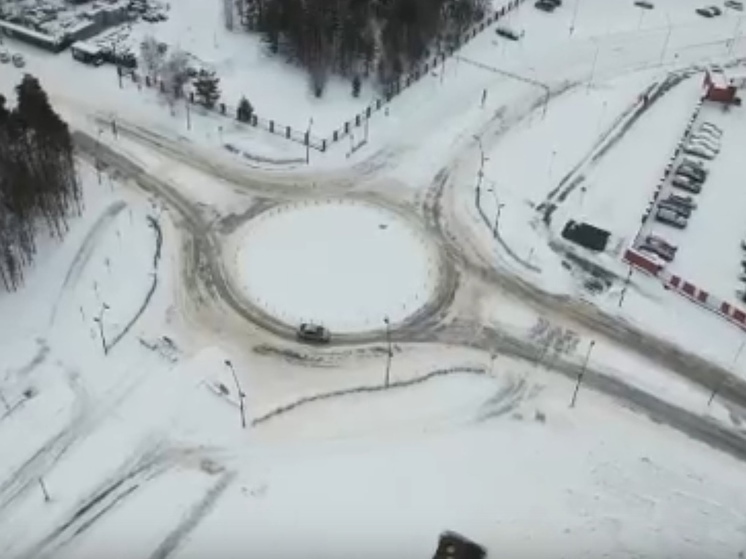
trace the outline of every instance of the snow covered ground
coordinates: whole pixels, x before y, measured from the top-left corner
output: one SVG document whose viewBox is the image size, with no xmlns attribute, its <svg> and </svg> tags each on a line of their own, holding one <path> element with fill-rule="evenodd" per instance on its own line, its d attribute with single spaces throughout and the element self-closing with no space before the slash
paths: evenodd
<svg viewBox="0 0 746 559">
<path fill-rule="evenodd" d="M 265 212 L 236 231 L 226 249 L 233 271 L 248 297 L 269 313 L 294 326 L 302 322 L 321 324 L 335 332 L 344 332 L 379 329 L 387 318 L 393 325 L 404 320 L 426 302 L 438 281 L 439 269 L 438 256 L 427 244 L 420 232 L 414 230 L 394 214 L 361 203 L 329 200 L 309 202 L 293 206 L 282 206 Z"/>
<path fill-rule="evenodd" d="M 110 176 L 80 162 L 87 206 L 62 243 L 44 241 L 22 291 L 0 295 L 0 390 L 9 407 L 0 413 L 0 557 L 99 557 L 105 545 L 126 557 L 272 557 L 432 556 L 440 531 L 457 530 L 489 547 L 490 557 L 737 557 L 745 552 L 743 533 L 746 498 L 740 461 L 630 410 L 582 385 L 574 408 L 569 406 L 576 383 L 552 371 L 552 358 L 538 364 L 450 343 L 395 343 L 390 366 L 382 338 L 363 346 L 311 350 L 262 332 L 222 306 L 211 286 L 193 286 L 192 233 L 176 212 L 136 188 L 134 177 Z M 181 106 L 173 114 L 150 93 L 119 87 L 111 74 L 18 46 L 66 117 L 173 188 L 193 205 L 208 232 L 231 237 L 226 249 L 251 295 L 264 299 L 293 322 L 309 318 L 358 332 L 387 315 L 396 323 L 415 310 L 432 288 L 434 254 L 421 235 L 398 217 L 359 205 L 315 205 L 320 189 L 355 190 L 355 197 L 373 193 L 415 211 L 441 169 L 451 182 L 435 217 L 465 253 L 487 254 L 490 265 L 618 317 L 620 328 L 632 323 L 745 375 L 741 331 L 635 273 L 620 310 L 621 283 L 596 296 L 583 292 L 550 248 L 535 209 L 649 85 L 671 69 L 710 57 L 727 57 L 736 17 L 702 20 L 692 12 L 697 3 L 663 0 L 645 14 L 622 0 L 577 1 L 548 16 L 527 4 L 509 23 L 527 30 L 523 41 L 509 45 L 487 31 L 371 121 L 370 144 L 347 159 L 346 148 L 325 157 L 312 153 L 311 167 L 359 163 L 372 185 L 350 175 L 253 174 L 259 160 L 210 159 L 221 142 L 239 142 L 298 171 L 305 163 L 303 148 L 212 116 L 195 114 L 188 130 Z M 539 318 L 570 332 L 566 359 L 581 363 L 594 340 L 589 366 L 725 429 L 743 429 L 742 411 L 728 406 L 655 363 L 516 296 L 460 270 L 455 301 L 432 331 L 433 336 L 472 318 L 475 339 L 486 326 L 521 341 L 533 338 Z M 697 77 L 674 88 L 592 169 L 558 211 L 612 228 L 620 239 L 630 234 L 688 116 Z M 247 48 L 242 68 L 234 51 L 253 39 L 216 33 L 222 22 L 202 4 L 184 2 L 172 8 L 172 21 L 152 30 L 201 49 L 231 79 L 257 89 L 257 98 L 304 125 L 310 111 L 321 127 L 352 108 L 332 90 L 322 103 L 304 98 L 303 77 Z M 721 156 L 709 181 L 726 189 L 734 179 L 742 116 L 736 109 L 728 118 Z M 487 158 L 481 196 L 485 215 L 496 216 L 503 241 L 538 273 L 508 257 L 473 207 L 479 153 L 477 135 Z M 702 204 L 700 219 L 723 211 L 722 236 L 737 242 L 735 210 Z M 555 96 L 541 119 L 542 89 L 502 74 L 506 70 L 546 82 Z M 286 210 L 240 227 L 240 219 L 270 198 Z M 21 72 L 3 65 L 0 90 L 9 94 Z M 119 138 L 92 118 L 104 114 L 122 119 Z M 705 260 L 694 248 L 711 234 L 703 229 L 685 262 Z M 189 160 L 205 156 L 213 167 Z"/>
</svg>

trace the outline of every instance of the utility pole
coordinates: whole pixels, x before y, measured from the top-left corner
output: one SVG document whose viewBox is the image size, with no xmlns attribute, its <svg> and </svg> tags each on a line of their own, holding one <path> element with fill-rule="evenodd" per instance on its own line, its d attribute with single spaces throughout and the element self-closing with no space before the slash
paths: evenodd
<svg viewBox="0 0 746 559">
<path fill-rule="evenodd" d="M 235 383 L 239 399 L 239 407 L 241 419 L 241 424 L 243 429 L 247 428 L 246 427 L 245 410 L 244 404 L 245 394 L 242 390 L 237 377 L 235 370 L 231 361 L 227 359 L 224 362 L 227 367 L 231 370 L 234 382 Z"/>
<path fill-rule="evenodd" d="M 391 342 L 390 331 L 390 321 L 388 317 L 384 317 L 384 321 L 386 326 L 387 352 L 386 370 L 385 372 L 384 387 L 388 388 L 390 381 L 390 373 L 391 363 L 393 355 Z"/>
<path fill-rule="evenodd" d="M 569 35 L 572 35 L 574 31 L 580 0 L 575 0 L 575 3 L 572 17 L 571 22 L 569 29 Z"/>
<path fill-rule="evenodd" d="M 310 117 L 308 126 L 306 134 L 306 163 L 310 165 L 310 140 L 311 128 L 313 123 L 313 119 L 314 118 Z"/>
<path fill-rule="evenodd" d="M 96 165 L 98 185 L 102 185 L 101 170 L 101 161 L 100 157 L 101 149 L 101 136 L 103 132 L 103 129 L 99 127 L 97 137 L 96 160 Z"/>
<path fill-rule="evenodd" d="M 600 45 L 597 41 L 593 41 L 596 43 L 596 48 L 591 68 L 590 77 L 587 86 L 586 91 L 588 92 L 592 85 L 595 75 L 595 71 L 599 54 L 600 49 Z"/>
<path fill-rule="evenodd" d="M 3 404 L 6 409 L 6 412 L 9 413 L 11 408 L 7 400 L 2 392 L 0 390 L 0 402 L 1 400 Z"/>
<path fill-rule="evenodd" d="M 476 135 L 472 136 L 477 142 L 480 152 L 480 165 L 477 177 L 477 181 L 475 191 L 475 202 L 478 209 L 480 207 L 481 193 L 481 186 L 483 175 L 484 164 L 487 159 L 484 154 L 482 142 L 480 137 Z"/>
<path fill-rule="evenodd" d="M 728 50 L 728 55 L 732 54 L 732 52 L 735 46 L 738 36 L 743 17 L 741 14 L 738 19 L 734 32 L 733 38 L 730 43 Z"/>
<path fill-rule="evenodd" d="M 720 390 L 727 380 L 724 376 L 720 383 L 717 384 L 713 390 L 708 400 L 707 405 L 709 407 L 714 399 L 716 395 Z M 740 356 L 746 344 L 746 338 L 741 343 L 735 355 L 730 368 L 731 373 L 735 367 Z"/>
<path fill-rule="evenodd" d="M 595 340 L 592 340 L 589 345 L 588 351 L 582 368 L 577 380 L 570 405 L 570 408 L 574 408 L 576 401 L 579 389 L 586 371 L 587 366 L 590 356 L 592 350 L 595 344 Z"/>
<path fill-rule="evenodd" d="M 191 130 L 190 106 L 190 101 L 188 97 L 189 96 L 185 96 L 186 119 L 187 129 L 187 130 Z"/>
<path fill-rule="evenodd" d="M 672 26 L 669 15 L 665 13 L 668 25 L 668 28 L 665 40 L 662 49 L 659 62 L 659 66 L 663 65 L 663 63 L 669 42 L 672 31 Z"/>
<path fill-rule="evenodd" d="M 50 497 L 47 490 L 43 480 L 41 477 L 38 477 L 38 482 L 42 491 L 44 498 L 45 502 L 49 502 L 50 501 Z"/>
<path fill-rule="evenodd" d="M 628 274 L 625 281 L 624 286 L 621 292 L 619 301 L 618 305 L 620 309 L 623 304 L 626 294 L 628 287 L 630 283 L 633 271 L 633 268 L 630 264 Z"/>
<path fill-rule="evenodd" d="M 103 316 L 106 311 L 110 308 L 106 303 L 103 303 L 100 312 L 98 316 L 93 318 L 94 322 L 98 324 L 101 342 L 104 355 L 108 355 L 108 348 L 106 343 L 104 331 L 103 326 Z"/>
</svg>

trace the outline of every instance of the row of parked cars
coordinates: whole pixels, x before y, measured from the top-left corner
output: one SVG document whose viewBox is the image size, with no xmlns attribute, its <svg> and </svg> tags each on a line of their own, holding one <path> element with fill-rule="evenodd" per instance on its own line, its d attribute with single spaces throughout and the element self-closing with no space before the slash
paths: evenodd
<svg viewBox="0 0 746 559">
<path fill-rule="evenodd" d="M 670 193 L 668 197 L 658 201 L 655 218 L 659 222 L 681 229 L 685 228 L 693 212 L 697 207 L 693 195 L 700 193 L 707 179 L 709 172 L 704 163 L 704 159 L 713 159 L 720 150 L 720 140 L 722 136 L 722 130 L 712 123 L 706 122 L 701 124 L 697 130 L 690 134 L 683 148 L 685 155 L 676 168 L 671 181 L 671 185 L 678 190 L 684 191 L 688 194 Z M 656 250 L 651 250 L 668 261 L 672 259 L 676 252 L 667 251 L 665 257 Z"/>
<path fill-rule="evenodd" d="M 699 15 L 707 18 L 711 18 L 719 16 L 723 13 L 723 10 L 717 6 L 711 6 L 696 8 L 695 12 Z M 723 3 L 725 7 L 739 12 L 744 10 L 744 3 L 740 0 L 727 0 Z"/>
</svg>

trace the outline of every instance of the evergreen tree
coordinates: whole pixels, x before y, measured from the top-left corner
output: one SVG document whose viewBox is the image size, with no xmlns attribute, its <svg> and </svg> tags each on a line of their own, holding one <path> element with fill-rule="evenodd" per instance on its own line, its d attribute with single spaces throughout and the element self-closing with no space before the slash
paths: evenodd
<svg viewBox="0 0 746 559">
<path fill-rule="evenodd" d="M 250 120 L 254 110 L 251 104 L 245 96 L 243 96 L 240 101 L 237 110 L 237 119 L 242 122 L 247 122 Z"/>
<path fill-rule="evenodd" d="M 195 80 L 194 84 L 198 101 L 204 106 L 208 108 L 213 108 L 220 97 L 219 79 L 214 72 L 201 69 Z"/>
<path fill-rule="evenodd" d="M 352 83 L 352 94 L 355 98 L 359 97 L 361 86 L 361 81 L 359 76 L 355 75 L 353 78 Z"/>
</svg>

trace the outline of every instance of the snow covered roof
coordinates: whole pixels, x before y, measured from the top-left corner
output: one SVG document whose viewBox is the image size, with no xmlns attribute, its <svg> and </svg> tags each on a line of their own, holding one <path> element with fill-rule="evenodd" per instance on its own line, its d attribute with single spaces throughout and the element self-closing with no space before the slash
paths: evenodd
<svg viewBox="0 0 746 559">
<path fill-rule="evenodd" d="M 99 47 L 83 41 L 79 41 L 74 43 L 71 47 L 72 49 L 91 55 L 100 55 L 103 50 Z"/>
<path fill-rule="evenodd" d="M 713 86 L 719 88 L 727 88 L 729 84 L 727 79 L 725 75 L 721 70 L 717 70 L 709 69 L 708 73 Z"/>
<path fill-rule="evenodd" d="M 0 29 L 3 29 L 12 33 L 16 33 L 37 39 L 46 42 L 55 43 L 59 41 L 59 37 L 54 36 L 43 33 L 6 21 L 0 20 Z"/>
</svg>

